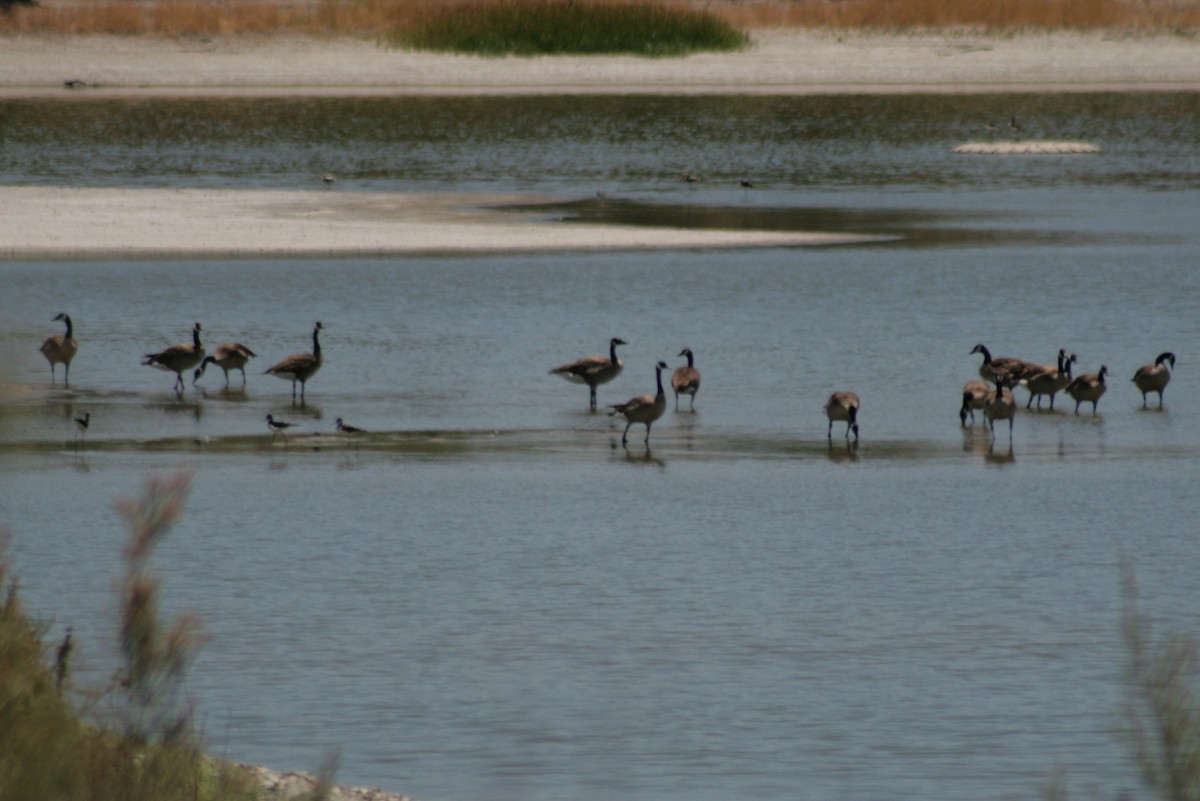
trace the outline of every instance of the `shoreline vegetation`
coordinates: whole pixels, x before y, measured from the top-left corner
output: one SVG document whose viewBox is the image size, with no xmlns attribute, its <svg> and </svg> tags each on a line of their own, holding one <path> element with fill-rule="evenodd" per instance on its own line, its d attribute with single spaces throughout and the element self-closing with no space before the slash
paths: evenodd
<svg viewBox="0 0 1200 801">
<path fill-rule="evenodd" d="M 374 38 L 395 46 L 431 46 L 421 38 L 435 27 L 443 33 L 436 48 L 450 47 L 458 52 L 495 52 L 496 36 L 481 37 L 479 32 L 487 28 L 494 34 L 515 19 L 521 29 L 553 30 L 562 26 L 563 14 L 571 15 L 575 36 L 563 52 L 630 52 L 673 53 L 736 48 L 744 44 L 737 32 L 779 28 L 831 32 L 892 33 L 965 32 L 1000 36 L 1036 32 L 1101 32 L 1126 35 L 1175 35 L 1194 37 L 1200 32 L 1200 4 L 1175 0 L 803 0 L 589 0 L 580 3 L 569 0 L 361 0 L 236 0 L 220 3 L 185 0 L 0 0 L 0 34 L 159 35 L 168 37 L 297 34 Z M 631 52 L 620 41 L 650 25 L 656 37 L 669 28 L 675 39 L 636 45 Z"/>
</svg>

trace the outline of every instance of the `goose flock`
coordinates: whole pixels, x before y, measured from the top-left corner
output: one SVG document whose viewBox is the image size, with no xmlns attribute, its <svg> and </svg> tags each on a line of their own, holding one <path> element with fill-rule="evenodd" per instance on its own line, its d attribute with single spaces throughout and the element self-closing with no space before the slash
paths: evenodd
<svg viewBox="0 0 1200 801">
<path fill-rule="evenodd" d="M 996 421 L 1008 422 L 1010 442 L 1018 404 L 1012 390 L 1020 385 L 1029 391 L 1026 409 L 1032 409 L 1035 398 L 1040 411 L 1045 396 L 1052 411 L 1057 393 L 1064 392 L 1075 401 L 1075 415 L 1082 404 L 1091 403 L 1093 416 L 1107 388 L 1108 367 L 1102 364 L 1097 372 L 1074 376 L 1072 366 L 1079 360 L 1075 354 L 1059 348 L 1055 364 L 1043 364 L 1011 357 L 995 356 L 980 342 L 969 353 L 983 356 L 977 372 L 982 380 L 973 379 L 963 384 L 959 423 L 975 425 L 976 411 L 980 411 L 994 441 Z M 224 342 L 209 356 L 201 340 L 202 326 L 198 321 L 192 327 L 192 341 L 176 344 L 143 356 L 141 363 L 176 375 L 172 388 L 179 396 L 186 390 L 182 374 L 193 369 L 192 384 L 198 383 L 210 363 L 221 368 L 228 386 L 230 370 L 241 371 L 243 388 L 246 383 L 245 367 L 257 354 L 241 342 Z M 590 410 L 597 409 L 597 387 L 612 381 L 624 368 L 616 349 L 628 342 L 615 336 L 609 340 L 609 355 L 586 356 L 549 369 L 549 373 L 588 387 Z M 662 360 L 655 364 L 656 394 L 638 395 L 623 403 L 608 405 L 608 414 L 626 420 L 621 442 L 626 445 L 629 429 L 636 424 L 645 425 L 644 442 L 648 445 L 652 425 L 665 413 L 667 401 L 662 372 L 671 368 Z M 320 370 L 323 360 L 319 336 L 324 327 L 319 320 L 312 329 L 312 351 L 291 354 L 262 372 L 292 382 L 292 402 L 305 400 L 306 383 Z M 51 366 L 51 385 L 55 385 L 57 364 L 64 365 L 63 387 L 69 387 L 69 367 L 78 350 L 71 317 L 64 312 L 55 316 L 52 321 L 65 323 L 65 333 L 46 338 L 39 349 Z M 1163 395 L 1176 365 L 1176 354 L 1162 351 L 1152 363 L 1138 367 L 1132 378 L 1147 409 L 1151 392 L 1158 395 L 1158 408 L 1163 408 Z M 835 391 L 823 406 L 828 421 L 827 438 L 832 442 L 834 423 L 846 423 L 845 438 L 859 440 L 860 395 L 849 391 Z M 669 382 L 679 411 L 679 395 L 687 395 L 691 412 L 702 381 L 692 349 L 686 346 L 677 354 L 688 363 L 675 369 Z M 287 430 L 295 425 L 266 415 L 266 424 L 273 437 L 287 438 Z M 350 436 L 368 433 L 363 429 L 347 424 L 339 417 L 336 421 L 336 431 Z M 76 420 L 78 436 L 88 432 L 91 412 Z"/>
</svg>

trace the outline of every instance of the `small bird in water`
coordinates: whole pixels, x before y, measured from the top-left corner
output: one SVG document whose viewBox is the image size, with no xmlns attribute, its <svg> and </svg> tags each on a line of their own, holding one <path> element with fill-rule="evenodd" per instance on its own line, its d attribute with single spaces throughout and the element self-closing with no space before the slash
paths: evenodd
<svg viewBox="0 0 1200 801">
<path fill-rule="evenodd" d="M 73 418 L 76 426 L 76 443 L 81 436 L 85 437 L 90 425 L 90 412 L 88 412 L 82 417 Z"/>
<path fill-rule="evenodd" d="M 327 184 L 331 184 L 336 182 L 337 178 L 333 174 L 329 173 L 323 173 L 320 177 L 323 182 Z"/>
<path fill-rule="evenodd" d="M 269 429 L 273 435 L 282 435 L 286 444 L 287 438 L 287 429 L 294 427 L 293 423 L 273 419 L 273 414 L 267 414 L 265 419 Z"/>
<path fill-rule="evenodd" d="M 368 433 L 366 430 L 352 425 L 345 424 L 342 418 L 336 418 L 336 429 L 340 432 L 347 434 L 363 434 Z"/>
<path fill-rule="evenodd" d="M 1009 125 L 1010 129 L 1016 132 L 1020 132 L 1022 129 L 1022 127 L 1015 115 L 1010 118 Z"/>
</svg>

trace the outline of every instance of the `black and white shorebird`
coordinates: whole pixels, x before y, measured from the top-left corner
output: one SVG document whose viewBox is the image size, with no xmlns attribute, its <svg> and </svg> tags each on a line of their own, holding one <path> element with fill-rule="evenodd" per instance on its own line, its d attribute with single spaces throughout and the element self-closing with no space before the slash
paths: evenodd
<svg viewBox="0 0 1200 801">
<path fill-rule="evenodd" d="M 88 412 L 82 417 L 77 417 L 73 419 L 76 427 L 76 441 L 77 445 L 80 437 L 85 437 L 90 425 L 90 412 Z"/>
<path fill-rule="evenodd" d="M 273 435 L 280 435 L 284 437 L 285 445 L 287 441 L 287 430 L 296 424 L 279 420 L 275 420 L 272 414 L 267 414 L 265 419 L 269 429 Z"/>
<path fill-rule="evenodd" d="M 357 434 L 363 434 L 368 433 L 366 430 L 352 425 L 345 424 L 342 418 L 338 417 L 336 420 L 336 428 L 339 432 L 352 435 Z"/>
</svg>

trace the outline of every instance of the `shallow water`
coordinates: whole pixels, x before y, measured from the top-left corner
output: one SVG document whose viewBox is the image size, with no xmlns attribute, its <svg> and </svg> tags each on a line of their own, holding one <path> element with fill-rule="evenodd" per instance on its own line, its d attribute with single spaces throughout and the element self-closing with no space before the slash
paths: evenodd
<svg viewBox="0 0 1200 801">
<path fill-rule="evenodd" d="M 1200 560 L 1186 498 L 1199 477 L 1200 435 L 1191 424 L 1199 374 L 1190 367 L 1200 310 L 1195 97 L 1105 96 L 1019 98 L 1025 124 L 1099 142 L 1103 155 L 1037 159 L 951 156 L 947 147 L 1008 116 L 1016 98 L 604 98 L 378 101 L 4 103 L 1 157 L 8 184 L 309 186 L 320 169 L 340 173 L 332 191 L 487 188 L 563 195 L 545 214 L 631 223 L 857 230 L 891 235 L 887 243 L 849 247 L 439 258 L 1 264 L 0 514 L 28 605 L 81 638 L 84 676 L 106 668 L 122 530 L 111 501 L 138 493 L 146 476 L 190 469 L 195 477 L 187 517 L 156 557 L 170 609 L 198 609 L 210 634 L 190 679 L 211 751 L 280 768 L 316 768 L 326 747 L 341 747 L 341 782 L 386 786 L 421 799 L 1028 798 L 1055 766 L 1068 766 L 1074 789 L 1135 787 L 1120 739 L 1120 568 L 1132 562 L 1160 626 L 1197 630 L 1193 580 Z M 976 374 L 978 341 L 1003 354 L 1050 362 L 1060 346 L 1080 354 L 1079 372 L 1111 367 L 1110 388 L 1095 416 L 1059 397 L 1054 412 L 1019 414 L 1011 438 L 957 425 L 959 389 Z M 638 427 L 627 450 L 612 419 L 587 411 L 587 391 L 546 374 L 550 366 L 603 349 L 609 336 L 626 338 L 624 373 L 599 391 L 602 405 L 654 390 L 653 363 L 692 346 L 704 378 L 694 412 L 668 410 L 644 448 Z M 140 355 L 184 339 L 199 319 L 209 346 L 235 338 L 256 350 L 244 392 L 214 369 L 177 399 L 170 375 L 137 365 Z M 37 347 L 60 309 L 73 314 L 80 346 L 69 391 L 51 387 Z M 319 318 L 326 361 L 301 406 L 263 368 L 308 347 Z M 1145 410 L 1128 377 L 1163 349 L 1180 356 L 1163 411 Z M 826 440 L 823 400 L 842 387 L 863 395 L 861 445 Z M 299 424 L 287 444 L 266 434 L 266 412 Z M 354 441 L 333 434 L 336 416 L 373 432 Z M 94 421 L 78 445 L 71 418 L 88 411 Z M 681 168 L 706 172 L 698 185 L 677 180 Z"/>
</svg>

